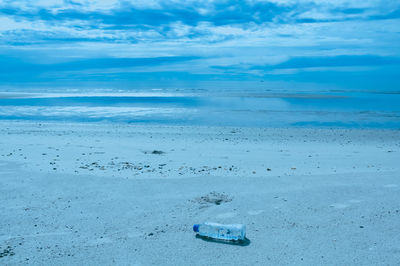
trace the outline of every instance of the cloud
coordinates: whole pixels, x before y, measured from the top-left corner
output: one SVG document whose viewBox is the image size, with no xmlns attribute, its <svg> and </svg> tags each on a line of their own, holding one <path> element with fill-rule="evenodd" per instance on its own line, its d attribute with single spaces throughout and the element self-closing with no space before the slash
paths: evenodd
<svg viewBox="0 0 400 266">
<path fill-rule="evenodd" d="M 337 67 L 343 67 L 366 66 L 381 66 L 396 65 L 400 65 L 400 57 L 384 57 L 378 56 L 365 55 L 361 56 L 342 56 L 320 57 L 295 57 L 282 63 L 271 66 L 255 67 L 252 68 L 275 69 L 283 69 L 304 68 Z"/>
<path fill-rule="evenodd" d="M 64 73 L 61 76 L 66 77 L 72 73 L 78 73 L 83 78 L 97 72 L 104 73 L 126 72 L 133 68 L 154 67 L 164 65 L 190 61 L 198 59 L 197 57 L 164 57 L 142 58 L 103 58 L 81 59 L 76 59 L 72 61 L 52 64 L 40 64 L 32 62 L 25 62 L 18 58 L 4 56 L 0 58 L 0 76 L 3 81 L 17 79 L 21 76 L 24 76 L 26 80 L 33 81 L 31 80 L 39 79 L 44 76 L 60 76 L 58 73 Z"/>
<path fill-rule="evenodd" d="M 179 79 L 201 78 L 218 79 L 252 79 L 269 78 L 274 79 L 281 75 L 297 75 L 301 72 L 312 71 L 316 74 L 331 71 L 381 73 L 381 69 L 390 66 L 397 68 L 398 64 L 387 62 L 400 56 L 400 34 L 400 2 L 380 0 L 331 1 L 325 0 L 250 0 L 243 1 L 173 0 L 130 1 L 110 0 L 54 0 L 22 1 L 1 0 L 0 5 L 0 58 L 3 81 L 14 82 L 22 71 L 27 71 L 26 81 L 58 81 L 65 78 L 81 80 L 105 77 L 128 80 L 154 71 L 154 78 L 165 79 L 167 72 Z"/>
</svg>

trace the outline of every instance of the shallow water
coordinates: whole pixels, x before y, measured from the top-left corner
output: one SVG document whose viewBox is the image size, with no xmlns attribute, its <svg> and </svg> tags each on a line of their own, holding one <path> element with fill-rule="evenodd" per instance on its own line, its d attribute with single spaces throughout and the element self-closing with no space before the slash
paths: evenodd
<svg viewBox="0 0 400 266">
<path fill-rule="evenodd" d="M 184 93 L 176 94 L 148 94 L 144 95 L 132 94 L 121 95 L 115 94 L 40 94 L 19 96 L 15 95 L 0 97 L 0 120 L 35 120 L 76 121 L 95 122 L 102 121 L 132 123 L 189 125 L 277 127 L 303 126 L 324 127 L 347 127 L 400 128 L 400 94 L 391 94 L 343 92 L 341 93 L 299 94 L 232 94 L 221 95 Z"/>
</svg>

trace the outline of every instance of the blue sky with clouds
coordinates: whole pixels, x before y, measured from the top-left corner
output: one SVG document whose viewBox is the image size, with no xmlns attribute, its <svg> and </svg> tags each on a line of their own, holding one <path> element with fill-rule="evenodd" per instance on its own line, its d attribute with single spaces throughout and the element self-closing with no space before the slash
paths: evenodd
<svg viewBox="0 0 400 266">
<path fill-rule="evenodd" d="M 263 87 L 292 89 L 301 88 L 336 89 L 400 90 L 400 1 L 396 0 L 334 0 L 247 0 L 237 1 L 185 0 L 140 0 L 136 1 L 108 0 L 0 0 L 0 84 L 2 88 L 18 87 L 95 86 L 114 88 L 178 86 L 189 87 L 234 84 L 240 88 L 261 83 Z"/>
</svg>

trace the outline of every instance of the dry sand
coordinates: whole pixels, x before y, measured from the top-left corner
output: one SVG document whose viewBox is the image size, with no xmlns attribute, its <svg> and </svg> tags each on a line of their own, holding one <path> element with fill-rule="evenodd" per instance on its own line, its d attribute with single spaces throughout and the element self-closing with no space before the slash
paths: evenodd
<svg viewBox="0 0 400 266">
<path fill-rule="evenodd" d="M 0 122 L 0 265 L 291 265 L 398 265 L 400 261 L 400 130 L 318 129 L 275 129 L 159 126 L 108 124 L 14 122 Z M 240 246 L 209 242 L 196 238 L 191 225 L 206 221 L 246 224 L 250 245 Z"/>
</svg>

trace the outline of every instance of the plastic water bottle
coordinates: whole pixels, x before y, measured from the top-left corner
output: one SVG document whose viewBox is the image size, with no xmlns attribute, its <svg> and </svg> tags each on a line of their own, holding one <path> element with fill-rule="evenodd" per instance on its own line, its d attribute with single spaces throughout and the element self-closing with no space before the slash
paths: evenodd
<svg viewBox="0 0 400 266">
<path fill-rule="evenodd" d="M 223 224 L 208 222 L 201 224 L 194 224 L 193 228 L 194 232 L 196 232 L 200 235 L 206 237 L 223 240 L 230 240 L 237 241 L 245 239 L 246 231 L 246 227 L 241 224 Z"/>
</svg>

